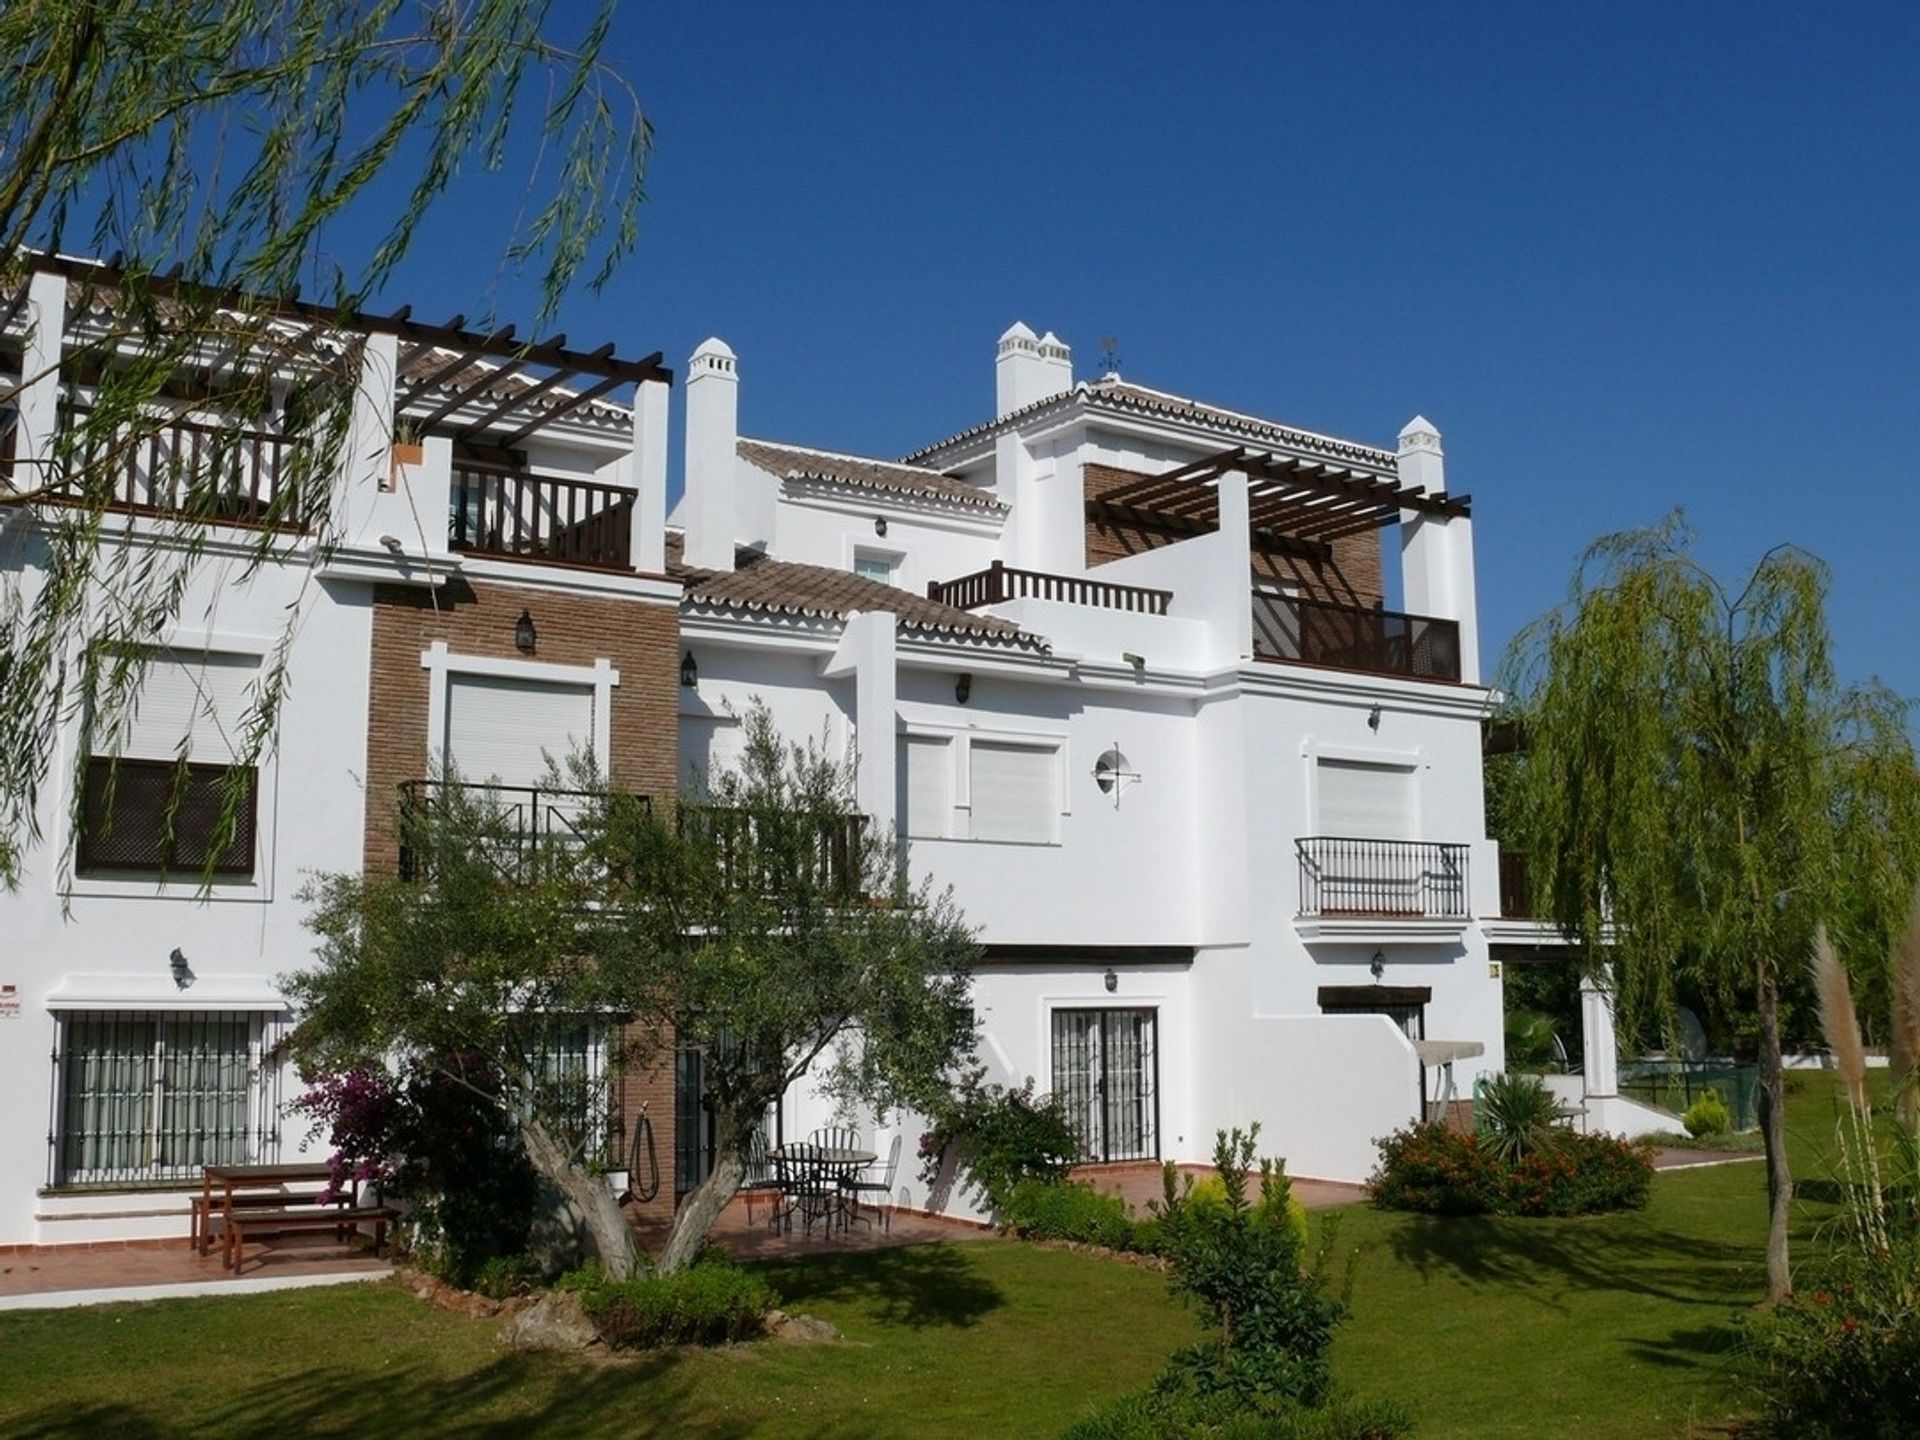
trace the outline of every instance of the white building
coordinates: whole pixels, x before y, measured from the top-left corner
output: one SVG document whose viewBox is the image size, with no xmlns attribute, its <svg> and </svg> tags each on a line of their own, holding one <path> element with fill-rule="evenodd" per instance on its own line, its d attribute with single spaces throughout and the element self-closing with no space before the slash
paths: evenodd
<svg viewBox="0 0 1920 1440">
<path fill-rule="evenodd" d="M 156 397 L 152 430 L 115 460 L 96 587 L 101 604 L 125 601 L 134 568 L 197 543 L 177 621 L 144 638 L 151 655 L 136 705 L 120 727 L 97 725 L 70 694 L 20 886 L 0 902 L 0 1246 L 187 1235 L 187 1201 L 206 1164 L 299 1160 L 309 1123 L 284 1111 L 297 1092 L 283 1045 L 292 1017 L 278 981 L 313 955 L 301 888 L 311 874 L 398 866 L 397 806 L 403 785 L 421 795 L 440 758 L 518 791 L 536 816 L 543 754 L 590 744 L 621 784 L 658 791 L 673 783 L 679 585 L 663 575 L 668 372 L 652 359 L 632 361 L 388 316 L 351 318 L 288 301 L 267 303 L 286 377 L 334 366 L 354 389 L 352 424 L 330 487 L 333 525 L 325 536 L 300 520 L 311 508 L 287 491 L 305 435 L 276 378 L 274 413 L 243 422 L 220 407 L 222 356 Z M 81 262 L 45 261 L 20 294 L 0 296 L 0 372 L 12 397 L 0 490 L 35 491 L 57 473 L 57 435 L 93 394 L 88 376 L 133 342 L 116 315 L 113 272 Z M 77 513 L 56 487 L 35 504 L 0 507 L 0 580 L 30 607 L 47 580 L 50 538 Z M 286 696 L 257 767 L 232 771 L 251 692 L 286 642 Z M 242 785 L 237 826 L 201 885 L 224 785 Z M 63 659 L 74 674 L 88 637 L 71 635 Z M 76 828 L 68 800 L 80 782 L 89 795 Z M 278 535 L 263 565 L 254 545 L 267 527 Z M 184 519 L 181 493 L 201 499 Z"/>
<path fill-rule="evenodd" d="M 1068 1096 L 1094 1159 L 1208 1159 L 1216 1128 L 1260 1122 L 1262 1147 L 1298 1174 L 1358 1181 L 1372 1168 L 1374 1140 L 1502 1064 L 1502 989 L 1479 917 L 1500 915 L 1496 851 L 1484 833 L 1474 567 L 1468 500 L 1446 495 L 1439 433 L 1415 418 L 1392 451 L 1296 429 L 1106 377 L 1075 384 L 1066 345 L 1016 324 L 998 344 L 995 419 L 894 463 L 742 437 L 736 357 L 717 339 L 695 351 L 686 383 L 686 491 L 675 512 L 687 583 L 681 630 L 695 682 L 681 691 L 682 780 L 733 755 L 739 712 L 759 698 L 790 736 L 824 736 L 856 755 L 859 807 L 900 834 L 910 870 L 950 885 L 987 951 L 976 980 L 986 1060 L 995 1078 Z M 1382 536 L 1396 537 L 1403 614 L 1384 609 Z M 781 1124 L 789 1136 L 824 1120 L 819 1101 L 791 1096 Z"/>
</svg>

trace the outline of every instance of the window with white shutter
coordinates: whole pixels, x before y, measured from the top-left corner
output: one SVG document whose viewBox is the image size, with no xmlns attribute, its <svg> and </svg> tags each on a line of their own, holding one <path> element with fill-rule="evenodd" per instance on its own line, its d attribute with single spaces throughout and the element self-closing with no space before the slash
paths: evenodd
<svg viewBox="0 0 1920 1440">
<path fill-rule="evenodd" d="M 1060 751 L 1056 748 L 974 740 L 970 744 L 970 769 L 971 837 L 976 840 L 1045 844 L 1057 842 L 1060 805 Z"/>
<path fill-rule="evenodd" d="M 1344 760 L 1322 759 L 1317 764 L 1318 798 L 1317 833 L 1324 836 L 1389 839 L 1415 839 L 1414 770 L 1404 767 Z"/>
<path fill-rule="evenodd" d="M 541 787 L 547 778 L 547 756 L 563 767 L 571 754 L 587 752 L 593 742 L 595 692 L 591 686 L 455 673 L 448 678 L 446 754 L 462 781 L 531 788 Z"/>
<path fill-rule="evenodd" d="M 720 716 L 710 718 L 682 716 L 680 753 L 683 757 L 683 783 L 689 795 L 714 790 L 723 776 L 740 774 L 744 763 L 745 740 L 742 725 L 732 717 Z"/>
<path fill-rule="evenodd" d="M 950 835 L 953 806 L 953 742 L 945 737 L 909 735 L 901 739 L 899 767 L 903 785 L 902 832 L 910 838 L 946 838 Z"/>
</svg>

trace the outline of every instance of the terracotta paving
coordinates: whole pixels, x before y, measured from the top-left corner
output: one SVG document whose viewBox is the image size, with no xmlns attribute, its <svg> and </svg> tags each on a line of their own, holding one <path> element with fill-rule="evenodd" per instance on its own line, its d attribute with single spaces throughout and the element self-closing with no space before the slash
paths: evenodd
<svg viewBox="0 0 1920 1440">
<path fill-rule="evenodd" d="M 1091 1183 L 1096 1189 L 1120 1195 L 1138 1215 L 1146 1215 L 1148 1202 L 1161 1200 L 1163 1193 L 1162 1166 L 1157 1161 L 1081 1166 L 1071 1172 L 1071 1178 Z M 1296 1177 L 1292 1179 L 1293 1192 L 1305 1208 L 1311 1209 L 1359 1202 L 1365 1199 L 1364 1186 Z M 1214 1173 L 1211 1165 L 1185 1164 L 1174 1167 L 1181 1176 L 1193 1176 L 1196 1183 Z"/>
<path fill-rule="evenodd" d="M 993 1232 L 984 1226 L 908 1210 L 894 1210 L 890 1226 L 865 1208 L 860 1215 L 871 1222 L 830 1228 L 818 1221 L 809 1233 L 796 1216 L 790 1229 L 771 1225 L 772 1201 L 758 1198 L 750 1207 L 744 1197 L 736 1197 L 712 1228 L 710 1237 L 740 1259 L 764 1259 L 782 1256 L 880 1249 L 936 1241 L 967 1241 L 993 1238 Z M 666 1221 L 635 1221 L 642 1246 L 657 1254 L 667 1235 Z"/>
<path fill-rule="evenodd" d="M 0 1295 L 230 1281 L 236 1273 L 224 1269 L 217 1249 L 202 1259 L 186 1239 L 176 1241 L 70 1246 L 0 1253 Z M 248 1280 L 346 1273 L 381 1273 L 392 1269 L 388 1261 L 336 1244 L 327 1236 L 292 1235 L 257 1247 L 249 1244 L 242 1273 Z"/>
</svg>

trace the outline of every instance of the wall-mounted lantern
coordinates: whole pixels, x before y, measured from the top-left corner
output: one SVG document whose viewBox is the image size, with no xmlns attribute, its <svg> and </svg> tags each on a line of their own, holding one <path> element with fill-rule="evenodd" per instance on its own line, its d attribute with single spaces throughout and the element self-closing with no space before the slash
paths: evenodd
<svg viewBox="0 0 1920 1440">
<path fill-rule="evenodd" d="M 966 705 L 970 698 L 972 683 L 972 677 L 970 673 L 961 673 L 957 679 L 954 692 L 957 704 Z"/>
<path fill-rule="evenodd" d="M 690 650 L 684 653 L 680 668 L 680 682 L 683 688 L 694 688 L 697 684 L 698 676 L 696 659 Z"/>
<path fill-rule="evenodd" d="M 535 651 L 537 644 L 537 631 L 530 610 L 524 609 L 514 626 L 514 642 L 517 650 L 524 654 L 530 654 Z"/>
</svg>

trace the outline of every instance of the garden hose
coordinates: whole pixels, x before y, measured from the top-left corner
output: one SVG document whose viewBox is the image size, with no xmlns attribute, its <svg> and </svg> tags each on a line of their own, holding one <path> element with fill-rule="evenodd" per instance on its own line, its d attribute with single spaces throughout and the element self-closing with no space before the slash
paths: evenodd
<svg viewBox="0 0 1920 1440">
<path fill-rule="evenodd" d="M 644 1204 L 651 1201 L 659 1194 L 661 1177 L 652 1124 L 643 1107 L 635 1128 L 628 1164 L 629 1193 L 637 1200 Z M 645 1168 L 641 1165 L 644 1151 Z"/>
</svg>

